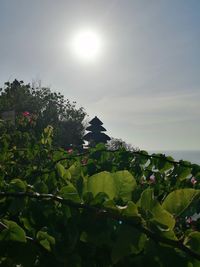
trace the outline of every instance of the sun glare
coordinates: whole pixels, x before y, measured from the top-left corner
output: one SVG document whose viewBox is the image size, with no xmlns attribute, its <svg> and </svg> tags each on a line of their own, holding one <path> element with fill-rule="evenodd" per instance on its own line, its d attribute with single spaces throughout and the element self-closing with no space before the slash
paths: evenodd
<svg viewBox="0 0 200 267">
<path fill-rule="evenodd" d="M 73 38 L 71 44 L 71 49 L 72 49 L 74 54 L 80 59 L 84 61 L 92 61 L 96 60 L 99 55 L 101 51 L 101 42 L 100 38 L 98 34 L 92 31 L 86 30 L 88 31 L 83 31 L 76 34 Z"/>
</svg>

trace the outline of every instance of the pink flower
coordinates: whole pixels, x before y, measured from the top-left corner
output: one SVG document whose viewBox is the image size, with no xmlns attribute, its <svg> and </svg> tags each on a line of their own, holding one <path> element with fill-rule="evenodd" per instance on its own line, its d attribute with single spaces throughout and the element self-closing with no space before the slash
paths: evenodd
<svg viewBox="0 0 200 267">
<path fill-rule="evenodd" d="M 29 117 L 30 115 L 31 114 L 27 111 L 26 111 L 22 113 L 24 117 Z"/>
<path fill-rule="evenodd" d="M 193 185 L 194 185 L 198 182 L 197 181 L 194 176 L 193 178 L 192 176 L 191 180 L 190 180 Z"/>
<path fill-rule="evenodd" d="M 193 221 L 191 217 L 188 217 L 186 220 L 187 223 L 190 224 L 193 222 Z"/>
<path fill-rule="evenodd" d="M 152 174 L 149 178 L 149 182 L 151 183 L 155 183 L 156 181 L 155 176 Z"/>
<path fill-rule="evenodd" d="M 73 153 L 73 149 L 69 149 L 66 151 L 70 154 Z"/>
</svg>

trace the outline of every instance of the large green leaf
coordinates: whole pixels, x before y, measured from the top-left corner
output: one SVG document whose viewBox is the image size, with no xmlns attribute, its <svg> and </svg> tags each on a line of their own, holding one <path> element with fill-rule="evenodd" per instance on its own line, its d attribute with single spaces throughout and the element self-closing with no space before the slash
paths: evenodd
<svg viewBox="0 0 200 267">
<path fill-rule="evenodd" d="M 87 186 L 87 190 L 88 192 L 92 192 L 94 196 L 101 192 L 106 193 L 110 199 L 113 199 L 115 196 L 116 198 L 117 192 L 116 184 L 114 178 L 114 177 L 111 173 L 104 171 L 89 177 L 88 176 Z"/>
<path fill-rule="evenodd" d="M 68 168 L 68 170 L 70 174 L 71 178 L 75 179 L 75 180 L 79 178 L 81 174 L 81 167 L 79 163 L 77 162 L 75 163 Z"/>
<path fill-rule="evenodd" d="M 113 175 L 116 186 L 117 192 L 117 197 L 121 198 L 125 201 L 131 200 L 132 198 L 132 191 L 136 188 L 136 184 L 137 185 L 135 180 L 131 173 L 126 170 L 122 171 L 119 171 L 112 174 Z"/>
<path fill-rule="evenodd" d="M 4 220 L 4 224 L 8 227 L 7 228 L 0 232 L 0 240 L 11 241 L 26 242 L 26 238 L 24 230 L 16 223 L 12 221 Z"/>
<path fill-rule="evenodd" d="M 125 201 L 131 200 L 131 195 L 136 186 L 136 182 L 133 176 L 127 171 L 119 171 L 114 173 L 110 173 L 105 171 L 94 175 L 88 178 L 87 185 L 87 189 L 88 191 L 93 193 L 94 197 L 95 196 L 100 192 L 106 193 L 109 197 L 111 199 L 118 197 L 116 198 L 121 198 Z"/>
<path fill-rule="evenodd" d="M 56 169 L 58 174 L 61 178 L 65 178 L 63 177 L 70 175 L 68 171 L 69 170 L 66 170 L 64 166 L 60 163 L 57 163 L 56 165 Z M 66 178 L 68 178 L 67 176 Z"/>
<path fill-rule="evenodd" d="M 150 212 L 152 219 L 159 224 L 161 224 L 166 225 L 169 229 L 169 230 L 174 228 L 175 224 L 175 221 L 172 215 L 164 209 L 156 199 L 154 196 L 153 190 L 151 189 L 147 189 L 142 193 L 141 198 L 138 204 L 145 212 Z"/>
<path fill-rule="evenodd" d="M 145 210 L 152 210 L 156 204 L 156 199 L 154 198 L 154 194 L 152 189 L 147 189 L 142 192 L 141 197 L 138 202 L 138 206 L 139 206 Z"/>
<path fill-rule="evenodd" d="M 66 186 L 62 187 L 59 193 L 59 195 L 65 199 L 67 199 L 71 200 L 75 202 L 80 202 L 80 198 L 76 189 L 73 185 L 74 184 L 69 184 Z"/>
<path fill-rule="evenodd" d="M 193 202 L 196 197 L 200 195 L 200 191 L 194 189 L 188 188 L 186 189 L 179 189 L 172 192 L 166 197 L 162 205 L 162 207 L 172 214 L 176 216 L 180 215 L 184 210 L 188 208 L 191 203 Z"/>
<path fill-rule="evenodd" d="M 168 229 L 173 229 L 175 225 L 175 220 L 172 215 L 168 212 L 157 202 L 155 206 L 152 210 L 153 216 L 154 214 L 154 218 L 160 223 L 168 226 L 170 228 Z"/>
<path fill-rule="evenodd" d="M 25 192 L 26 190 L 26 183 L 20 179 L 17 178 L 12 180 L 11 181 L 9 185 L 9 191 L 12 192 Z"/>
</svg>

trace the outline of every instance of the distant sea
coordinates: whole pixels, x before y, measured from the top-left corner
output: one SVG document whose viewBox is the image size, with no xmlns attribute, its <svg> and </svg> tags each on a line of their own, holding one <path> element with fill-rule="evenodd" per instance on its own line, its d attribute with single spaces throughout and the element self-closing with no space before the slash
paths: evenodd
<svg viewBox="0 0 200 267">
<path fill-rule="evenodd" d="M 177 160 L 183 160 L 190 161 L 192 163 L 199 164 L 200 166 L 200 151 L 149 151 L 149 154 L 156 153 L 161 153 L 166 155 L 167 156 L 172 156 L 175 160 L 179 161 Z"/>
</svg>

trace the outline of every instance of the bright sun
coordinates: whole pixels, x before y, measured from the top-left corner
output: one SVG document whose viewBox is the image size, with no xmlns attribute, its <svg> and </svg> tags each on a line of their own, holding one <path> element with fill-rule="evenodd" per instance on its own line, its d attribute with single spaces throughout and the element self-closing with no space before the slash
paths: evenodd
<svg viewBox="0 0 200 267">
<path fill-rule="evenodd" d="M 80 59 L 84 61 L 93 61 L 97 59 L 101 51 L 102 45 L 100 37 L 98 34 L 92 31 L 88 30 L 84 31 L 82 31 L 78 33 L 72 38 L 71 47 L 72 50 L 75 55 Z"/>
</svg>

